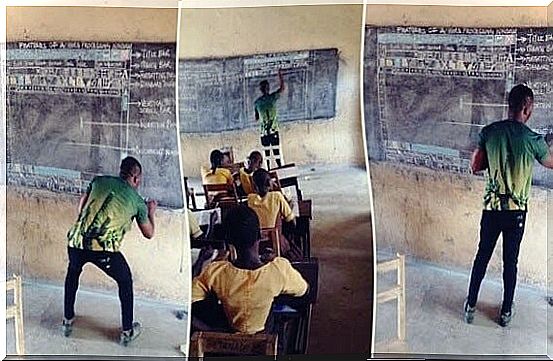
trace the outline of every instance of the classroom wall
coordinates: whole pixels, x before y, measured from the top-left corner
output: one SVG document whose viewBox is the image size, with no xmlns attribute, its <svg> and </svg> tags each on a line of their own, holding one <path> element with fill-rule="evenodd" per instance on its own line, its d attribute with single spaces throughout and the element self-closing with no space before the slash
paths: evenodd
<svg viewBox="0 0 553 361">
<path fill-rule="evenodd" d="M 178 10 L 170 9 L 95 7 L 53 7 L 7 7 L 6 11 L 7 25 L 6 35 L 7 41 L 54 41 L 59 40 L 119 42 L 176 42 L 176 33 Z"/>
<path fill-rule="evenodd" d="M 413 257 L 453 269 L 464 270 L 468 276 L 477 247 L 482 196 L 484 189 L 484 178 L 451 174 L 420 168 L 375 162 L 370 162 L 370 172 L 374 200 L 377 249 L 404 253 Z M 415 6 L 369 5 L 367 9 L 366 24 L 382 26 L 395 25 L 486 27 L 547 26 L 547 9 L 536 7 L 503 7 L 499 8 L 481 7 Z M 545 287 L 547 273 L 547 217 L 545 212 L 547 205 L 547 190 L 534 187 L 524 240 L 519 259 L 519 278 Z M 498 246 L 488 269 L 497 275 L 501 273 L 501 246 Z"/>
<path fill-rule="evenodd" d="M 344 163 L 360 165 L 364 164 L 364 157 L 359 100 L 359 81 L 362 11 L 362 5 L 329 5 L 321 6 L 268 7 L 223 9 L 182 9 L 180 36 L 180 58 L 220 57 L 321 48 L 337 47 L 340 52 L 340 58 L 337 89 L 337 114 L 335 118 L 325 121 L 312 121 L 308 123 L 281 124 L 281 147 L 285 161 L 298 164 L 315 163 Z M 232 146 L 236 159 L 244 159 L 252 149 L 260 149 L 258 128 L 246 130 L 201 135 L 181 134 L 181 145 L 183 153 L 183 168 L 187 176 L 199 176 L 200 165 L 208 165 L 210 150 L 225 146 Z"/>
<path fill-rule="evenodd" d="M 25 281 L 36 280 L 46 281 L 56 284 L 63 284 L 67 267 L 67 232 L 77 217 L 78 197 L 41 190 L 34 190 L 8 186 L 7 198 L 7 274 L 22 274 Z M 137 226 L 133 225 L 131 231 L 125 235 L 121 250 L 132 269 L 135 294 L 173 301 L 184 304 L 188 298 L 189 276 L 188 263 L 180 263 L 184 260 L 189 260 L 189 253 L 184 251 L 186 229 L 182 213 L 161 209 L 156 212 L 155 227 L 155 236 L 150 240 L 143 238 Z M 84 270 L 81 280 L 81 285 L 96 288 L 117 290 L 116 284 L 90 263 Z"/>
<path fill-rule="evenodd" d="M 138 9 L 134 8 L 48 7 L 8 7 L 7 12 L 7 41 L 32 40 L 42 41 L 55 40 L 96 41 L 176 42 L 177 9 Z M 77 217 L 78 197 L 41 190 L 8 186 L 7 195 L 7 274 L 15 272 L 23 275 L 25 280 L 42 280 L 62 286 L 67 266 L 66 233 Z M 125 237 L 122 248 L 133 273 L 135 294 L 169 300 L 184 304 L 188 301 L 189 273 L 189 252 L 182 249 L 187 244 L 183 239 L 187 233 L 184 213 L 159 209 L 156 213 L 156 234 L 152 240 L 143 239 L 136 225 Z M 115 290 L 116 284 L 93 266 L 86 266 L 80 284 L 95 288 Z"/>
</svg>

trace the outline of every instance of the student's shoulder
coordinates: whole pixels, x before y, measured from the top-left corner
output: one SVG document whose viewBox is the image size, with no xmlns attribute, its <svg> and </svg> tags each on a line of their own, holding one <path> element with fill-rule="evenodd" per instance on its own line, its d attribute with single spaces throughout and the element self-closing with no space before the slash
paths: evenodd
<svg viewBox="0 0 553 361">
<path fill-rule="evenodd" d="M 213 275 L 220 273 L 232 266 L 232 264 L 228 261 L 224 260 L 220 260 L 218 261 L 213 261 L 206 266 L 202 272 L 202 274 Z"/>
<path fill-rule="evenodd" d="M 271 261 L 269 263 L 270 265 L 281 273 L 285 273 L 292 268 L 293 268 L 289 260 L 283 257 L 276 257 Z"/>
<path fill-rule="evenodd" d="M 279 191 L 270 191 L 268 194 L 271 199 L 277 201 L 285 201 L 284 195 Z"/>
</svg>

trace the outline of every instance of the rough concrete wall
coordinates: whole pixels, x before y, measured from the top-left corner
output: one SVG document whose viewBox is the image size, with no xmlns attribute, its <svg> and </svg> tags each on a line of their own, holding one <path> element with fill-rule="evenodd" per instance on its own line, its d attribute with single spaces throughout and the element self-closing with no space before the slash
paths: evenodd
<svg viewBox="0 0 553 361">
<path fill-rule="evenodd" d="M 444 266 L 469 270 L 477 249 L 481 205 L 484 183 L 482 179 L 405 166 L 371 162 L 370 167 L 371 182 L 373 189 L 377 249 L 400 252 Z M 545 7 L 465 7 L 368 5 L 366 23 L 379 26 L 396 25 L 487 27 L 531 26 L 547 26 L 547 13 Z M 544 286 L 547 275 L 547 223 L 544 211 L 547 206 L 547 192 L 542 189 L 534 188 L 524 241 L 519 259 L 519 274 L 521 279 Z M 501 238 L 489 269 L 498 275 L 501 268 Z"/>
<path fill-rule="evenodd" d="M 119 42 L 175 42 L 178 10 L 173 9 L 120 8 L 84 7 L 7 7 L 7 41 L 54 41 L 59 40 Z"/>
<path fill-rule="evenodd" d="M 7 12 L 7 41 L 29 40 L 44 41 L 64 40 L 87 41 L 176 42 L 177 9 L 102 8 L 94 7 L 8 7 Z M 23 273 L 24 277 L 51 281 L 57 283 L 63 282 L 67 265 L 66 234 L 76 216 L 77 198 L 70 196 L 46 191 L 8 187 L 7 196 L 7 272 Z M 142 238 L 136 226 L 125 238 L 122 248 L 133 272 L 136 293 L 184 303 L 188 301 L 189 275 L 189 256 L 185 257 L 186 262 L 182 265 L 183 273 L 179 272 L 185 243 L 182 238 L 187 234 L 184 215 L 164 210 L 157 210 L 156 236 L 151 241 Z M 117 285 L 93 266 L 87 266 L 81 280 L 83 285 L 114 289 Z"/>
<path fill-rule="evenodd" d="M 312 163 L 344 163 L 360 165 L 364 164 L 359 97 L 359 81 L 362 10 L 360 5 L 335 5 L 329 6 L 306 6 L 218 9 L 182 9 L 180 36 L 180 58 L 219 57 L 320 48 L 335 47 L 340 50 L 340 58 L 337 89 L 337 116 L 327 121 L 319 121 L 281 125 L 281 147 L 285 161 L 299 164 Z M 181 134 L 184 173 L 189 176 L 198 176 L 200 165 L 209 163 L 209 154 L 212 149 L 224 146 L 233 146 L 236 159 L 244 159 L 251 150 L 260 148 L 258 129 L 253 129 L 217 134 L 193 135 Z"/>
<path fill-rule="evenodd" d="M 547 9 L 543 7 L 487 7 L 483 6 L 473 7 L 447 6 L 419 6 L 397 5 L 367 5 L 366 14 L 366 24 L 381 26 L 399 25 L 410 26 L 457 26 L 478 27 L 547 26 Z"/>
<path fill-rule="evenodd" d="M 63 282 L 67 267 L 67 246 L 66 235 L 77 216 L 78 197 L 56 194 L 45 191 L 8 187 L 7 200 L 7 273 L 23 274 L 24 279 L 33 279 L 46 280 L 59 284 Z M 156 213 L 156 234 L 150 241 L 142 237 L 136 224 L 123 240 L 121 252 L 125 255 L 132 271 L 135 290 L 137 294 L 184 303 L 188 301 L 189 274 L 188 263 L 184 264 L 183 272 L 180 271 L 186 232 L 183 214 L 159 209 Z M 117 289 L 115 282 L 90 263 L 84 270 L 81 280 L 82 285 L 100 288 Z M 190 257 L 186 251 L 186 261 Z"/>
<path fill-rule="evenodd" d="M 459 269 L 470 269 L 478 245 L 479 225 L 481 214 L 481 202 L 484 189 L 484 180 L 475 177 L 441 173 L 436 171 L 415 169 L 407 166 L 398 166 L 382 163 L 370 162 L 375 212 L 375 222 L 378 249 L 404 253 L 424 260 Z M 544 210 L 547 206 L 547 191 L 536 187 L 532 193 L 525 234 L 519 259 L 519 277 L 529 282 L 544 286 L 547 272 L 546 266 L 547 254 L 547 222 Z M 489 267 L 492 272 L 499 274 L 501 266 L 501 237 Z"/>
</svg>

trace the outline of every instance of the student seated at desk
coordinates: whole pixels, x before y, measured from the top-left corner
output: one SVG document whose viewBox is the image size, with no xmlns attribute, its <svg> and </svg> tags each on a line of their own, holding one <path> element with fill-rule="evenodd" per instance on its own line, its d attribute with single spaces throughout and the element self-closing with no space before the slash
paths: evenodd
<svg viewBox="0 0 553 361">
<path fill-rule="evenodd" d="M 233 185 L 233 178 L 231 172 L 227 169 L 222 167 L 224 156 L 220 150 L 216 149 L 211 152 L 210 157 L 211 168 L 209 170 L 202 166 L 202 183 L 205 185 L 224 184 Z"/>
<path fill-rule="evenodd" d="M 234 262 L 224 261 L 213 262 L 202 271 L 192 282 L 192 331 L 199 330 L 208 331 L 225 329 L 225 323 L 230 332 L 253 334 L 264 331 L 272 306 L 275 297 L 283 294 L 300 297 L 307 293 L 308 285 L 298 271 L 294 269 L 287 259 L 278 257 L 269 262 L 263 263 L 259 257 L 260 224 L 256 212 L 243 205 L 231 209 L 224 222 L 228 242 L 234 246 L 238 255 Z M 210 308 L 201 303 L 212 298 L 213 296 L 221 303 L 223 312 L 219 312 L 219 322 L 213 326 L 213 321 L 219 309 L 216 303 Z M 204 262 L 204 258 L 210 257 L 208 251 L 197 261 Z M 195 273 L 200 272 L 200 268 L 195 266 Z"/>
<path fill-rule="evenodd" d="M 263 159 L 262 154 L 258 151 L 252 151 L 248 157 L 247 166 L 240 169 L 239 172 L 239 176 L 241 187 L 245 195 L 255 193 L 255 188 L 253 184 L 252 176 L 254 172 L 258 169 L 260 169 L 263 163 Z"/>
<path fill-rule="evenodd" d="M 260 167 L 253 175 L 254 185 L 257 193 L 248 195 L 247 205 L 256 212 L 259 218 L 261 228 L 272 228 L 276 227 L 280 229 L 280 243 L 281 253 L 291 259 L 296 259 L 301 258 L 301 251 L 293 244 L 291 244 L 287 238 L 293 239 L 293 237 L 286 237 L 295 232 L 294 214 L 288 202 L 282 192 L 278 191 L 270 191 L 272 184 L 271 175 L 265 170 Z M 287 224 L 281 224 L 283 219 Z"/>
</svg>

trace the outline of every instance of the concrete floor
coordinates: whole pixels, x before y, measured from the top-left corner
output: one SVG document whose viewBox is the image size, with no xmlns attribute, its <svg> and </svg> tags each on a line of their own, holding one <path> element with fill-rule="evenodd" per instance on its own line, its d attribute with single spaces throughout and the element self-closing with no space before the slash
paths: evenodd
<svg viewBox="0 0 553 361">
<path fill-rule="evenodd" d="M 370 353 L 372 322 L 372 294 L 373 290 L 372 275 L 372 255 L 370 205 L 366 172 L 364 168 L 337 165 L 313 166 L 299 168 L 300 174 L 299 181 L 304 199 L 312 199 L 313 205 L 311 256 L 319 259 L 320 270 L 318 303 L 314 306 L 311 327 L 308 354 L 351 354 Z M 190 185 L 201 190 L 200 179 L 190 179 Z M 202 196 L 197 198 L 200 208 L 204 201 Z"/>
<path fill-rule="evenodd" d="M 375 343 L 375 353 L 458 354 L 481 355 L 485 354 L 506 355 L 545 355 L 553 340 L 547 329 L 549 308 L 546 299 L 546 291 L 518 283 L 515 296 L 516 312 L 509 328 L 502 328 L 496 323 L 501 304 L 503 288 L 501 279 L 487 274 L 481 288 L 474 324 L 470 325 L 464 323 L 462 309 L 469 282 L 469 272 L 451 271 L 425 263 L 418 262 L 408 258 L 406 266 L 406 297 L 407 307 L 406 342 L 402 344 L 394 341 L 396 329 L 396 301 L 377 306 Z M 395 281 L 395 275 L 392 271 L 389 275 L 379 276 L 378 283 L 379 292 L 388 289 Z M 391 258 L 379 253 L 379 261 Z"/>
<path fill-rule="evenodd" d="M 63 287 L 39 283 L 25 283 L 23 289 L 25 346 L 27 355 L 104 355 L 117 356 L 121 355 L 162 356 L 182 356 L 178 347 L 187 340 L 187 320 L 177 320 L 173 312 L 183 306 L 144 299 L 135 297 L 135 319 L 142 323 L 142 334 L 128 348 L 118 345 L 120 322 L 120 308 L 116 289 L 109 293 L 80 289 L 77 294 L 76 309 L 76 318 L 72 335 L 68 339 L 62 335 L 60 326 L 63 315 Z M 7 354 L 15 354 L 14 321 L 7 321 Z"/>
</svg>

